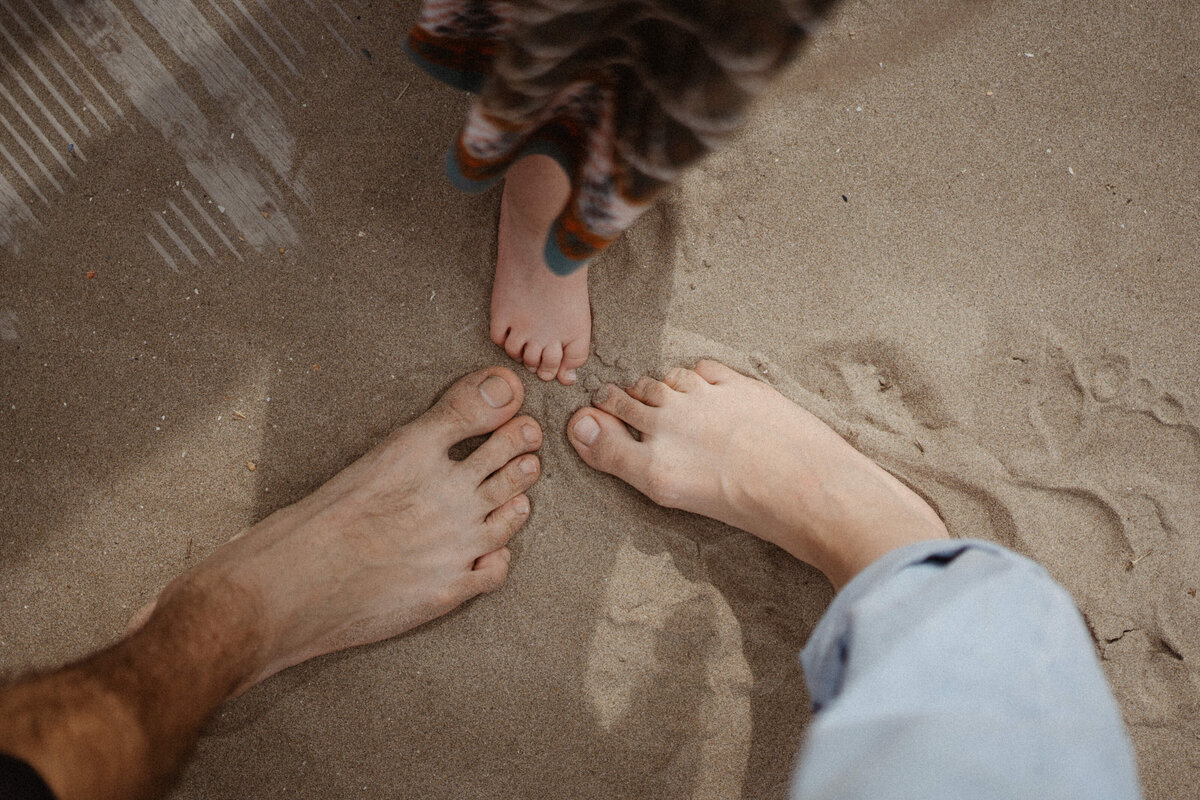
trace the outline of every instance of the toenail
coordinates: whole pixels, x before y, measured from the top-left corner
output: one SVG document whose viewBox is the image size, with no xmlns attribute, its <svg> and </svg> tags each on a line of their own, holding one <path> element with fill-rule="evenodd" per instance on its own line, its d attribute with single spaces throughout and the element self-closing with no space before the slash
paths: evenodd
<svg viewBox="0 0 1200 800">
<path fill-rule="evenodd" d="M 566 381 L 571 382 L 575 382 L 577 379 L 577 371 L 573 369 L 567 371 L 563 376 Z"/>
<path fill-rule="evenodd" d="M 511 386 L 501 378 L 496 376 L 490 376 L 480 385 L 479 390 L 489 405 L 494 408 L 501 408 L 513 400 L 513 392 Z"/>
<path fill-rule="evenodd" d="M 519 496 L 514 503 L 513 510 L 520 515 L 527 515 L 530 511 L 530 503 L 527 497 L 523 496 Z"/>
<path fill-rule="evenodd" d="M 526 443 L 533 444 L 537 442 L 538 436 L 538 430 L 533 424 L 527 424 L 522 427 L 522 434 Z"/>
<path fill-rule="evenodd" d="M 535 459 L 531 458 L 523 459 L 519 466 L 519 468 L 522 473 L 529 474 L 534 474 L 537 470 L 537 463 Z"/>
<path fill-rule="evenodd" d="M 574 431 L 577 437 L 585 444 L 590 445 L 594 443 L 600 431 L 599 427 L 595 420 L 590 416 L 583 416 L 574 426 Z"/>
</svg>

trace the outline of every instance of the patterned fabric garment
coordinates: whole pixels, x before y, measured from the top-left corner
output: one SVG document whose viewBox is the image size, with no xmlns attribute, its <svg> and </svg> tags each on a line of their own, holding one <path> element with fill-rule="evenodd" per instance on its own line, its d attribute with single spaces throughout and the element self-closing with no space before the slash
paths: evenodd
<svg viewBox="0 0 1200 800">
<path fill-rule="evenodd" d="M 565 209 L 552 228 L 545 249 L 546 262 L 557 274 L 570 274 L 611 243 L 647 209 L 659 192 L 684 169 L 727 140 L 742 125 L 749 102 L 793 57 L 815 23 L 836 0 L 424 0 L 420 18 L 407 38 L 406 51 L 426 71 L 447 84 L 479 94 L 447 158 L 447 176 L 461 189 L 480 192 L 496 182 L 511 164 L 525 155 L 539 153 L 555 158 L 571 178 L 571 193 Z"/>
</svg>

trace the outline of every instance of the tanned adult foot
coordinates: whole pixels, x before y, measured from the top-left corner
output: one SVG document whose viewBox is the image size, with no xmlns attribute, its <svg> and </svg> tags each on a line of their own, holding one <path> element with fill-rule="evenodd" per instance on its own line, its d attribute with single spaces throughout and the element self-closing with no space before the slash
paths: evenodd
<svg viewBox="0 0 1200 800">
<path fill-rule="evenodd" d="M 577 380 L 576 370 L 587 360 L 590 349 L 591 315 L 587 286 L 587 267 L 582 267 L 566 277 L 554 274 L 544 261 L 544 247 L 551 225 L 564 208 L 570 190 L 568 178 L 556 162 L 544 155 L 530 155 L 509 168 L 502 199 L 498 235 L 498 254 L 491 306 L 491 340 L 544 381 L 558 380 L 568 386 Z"/>
<path fill-rule="evenodd" d="M 540 464 L 533 452 L 543 441 L 539 424 L 528 416 L 515 417 L 524 396 L 520 380 L 510 369 L 496 367 L 460 378 L 429 411 L 391 436 L 308 497 L 269 516 L 168 586 L 156 602 L 160 608 L 198 588 L 209 595 L 233 595 L 252 605 L 262 649 L 239 692 L 281 670 L 318 655 L 395 636 L 442 615 L 472 597 L 498 588 L 506 578 L 511 554 L 506 544 L 531 513 L 526 491 L 538 477 Z M 489 433 L 490 437 L 463 461 L 451 460 L 449 450 L 464 439 Z M 133 627 L 151 617 L 152 606 L 140 614 Z"/>
<path fill-rule="evenodd" d="M 599 390 L 591 408 L 579 409 L 568 424 L 568 438 L 587 465 L 624 480 L 659 504 L 712 517 L 754 534 L 820 569 L 838 590 L 868 564 L 893 549 L 916 541 L 948 537 L 944 525 L 927 503 L 887 472 L 848 444 L 823 422 L 767 385 L 712 361 L 701 361 L 694 370 L 674 369 L 661 382 L 644 376 L 627 390 L 610 384 Z"/>
</svg>

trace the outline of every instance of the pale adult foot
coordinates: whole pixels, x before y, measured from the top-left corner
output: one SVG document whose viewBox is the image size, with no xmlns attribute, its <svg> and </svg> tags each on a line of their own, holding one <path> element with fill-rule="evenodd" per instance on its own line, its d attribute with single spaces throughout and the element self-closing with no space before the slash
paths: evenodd
<svg viewBox="0 0 1200 800">
<path fill-rule="evenodd" d="M 243 597 L 255 607 L 256 641 L 263 642 L 250 677 L 239 688 L 239 692 L 283 669 L 322 654 L 395 636 L 445 613 L 478 594 L 496 589 L 506 579 L 511 553 L 505 545 L 526 520 L 531 510 L 525 492 L 539 476 L 539 459 L 530 453 L 542 444 L 541 426 L 529 416 L 514 417 L 524 399 L 522 383 L 510 369 L 495 367 L 459 379 L 432 408 L 306 498 L 275 513 L 226 544 L 190 572 L 173 581 L 157 599 L 163 608 L 176 596 L 202 592 Z M 492 435 L 465 460 L 453 461 L 447 453 L 458 442 L 487 433 Z M 149 618 L 152 606 L 141 614 L 134 627 Z"/>
<path fill-rule="evenodd" d="M 498 234 L 498 254 L 491 306 L 491 340 L 546 382 L 556 378 L 566 386 L 577 381 L 576 369 L 587 360 L 590 349 L 591 313 L 588 297 L 586 265 L 567 276 L 555 275 L 545 263 L 544 247 L 551 225 L 564 208 L 570 189 L 567 176 L 552 158 L 532 154 L 510 167 L 505 179 Z"/>
<path fill-rule="evenodd" d="M 906 543 L 949 536 L 942 522 L 925 501 L 868 458 L 854 449 L 823 422 L 767 385 L 713 361 L 701 361 L 694 370 L 674 369 L 661 382 L 644 376 L 627 390 L 610 384 L 598 391 L 592 408 L 579 409 L 568 424 L 568 437 L 586 464 L 624 480 L 658 504 L 705 515 L 750 532 L 823 571 L 837 590 L 879 556 Z M 640 439 L 631 434 L 626 425 L 637 431 Z"/>
</svg>

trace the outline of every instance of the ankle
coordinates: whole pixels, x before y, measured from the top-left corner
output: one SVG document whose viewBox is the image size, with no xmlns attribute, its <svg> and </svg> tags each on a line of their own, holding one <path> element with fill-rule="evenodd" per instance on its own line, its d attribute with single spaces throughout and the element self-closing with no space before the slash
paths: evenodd
<svg viewBox="0 0 1200 800">
<path fill-rule="evenodd" d="M 825 575 L 836 591 L 840 590 L 858 574 L 887 553 L 923 541 L 950 538 L 944 526 L 936 525 L 912 513 L 908 518 L 895 520 L 885 529 L 881 527 L 864 534 L 847 536 L 832 547 L 826 547 L 821 557 L 823 564 L 816 565 Z"/>
<path fill-rule="evenodd" d="M 173 663 L 199 666 L 188 688 L 197 698 L 216 704 L 239 692 L 265 665 L 267 658 L 267 641 L 262 604 L 254 594 L 225 576 L 201 567 L 174 580 L 161 594 L 154 610 L 143 627 L 128 640 L 131 647 L 146 651 L 148 663 Z"/>
<path fill-rule="evenodd" d="M 566 174 L 554 159 L 540 155 L 526 156 L 508 169 L 501 206 L 507 211 L 511 222 L 532 233 L 540 232 L 543 237 L 553 221 L 561 213 L 570 195 L 570 183 Z"/>
</svg>

